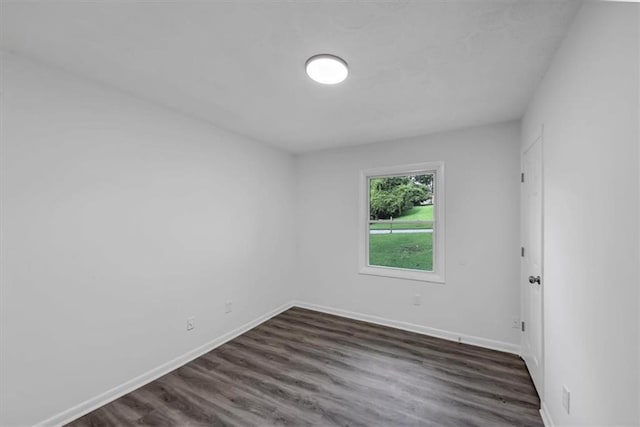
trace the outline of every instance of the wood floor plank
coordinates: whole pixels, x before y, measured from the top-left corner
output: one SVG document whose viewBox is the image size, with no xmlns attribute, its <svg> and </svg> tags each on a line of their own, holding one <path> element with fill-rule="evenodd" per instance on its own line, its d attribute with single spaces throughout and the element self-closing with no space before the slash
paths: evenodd
<svg viewBox="0 0 640 427">
<path fill-rule="evenodd" d="M 258 426 L 275 425 L 407 426 L 543 426 L 539 413 L 539 400 L 523 361 L 514 355 L 299 308 L 292 308 L 203 356 L 69 424 L 73 427 L 146 425 L 183 426 Z"/>
</svg>

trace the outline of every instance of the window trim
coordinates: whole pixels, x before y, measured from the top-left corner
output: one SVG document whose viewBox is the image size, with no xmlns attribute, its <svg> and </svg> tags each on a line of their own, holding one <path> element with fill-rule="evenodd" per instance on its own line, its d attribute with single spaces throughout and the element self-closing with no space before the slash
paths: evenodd
<svg viewBox="0 0 640 427">
<path fill-rule="evenodd" d="M 359 227 L 358 231 L 359 239 L 359 274 L 373 275 L 443 284 L 445 283 L 445 181 L 444 162 L 437 161 L 360 170 L 360 179 Z M 369 265 L 369 199 L 370 195 L 369 178 L 389 176 L 429 174 L 433 173 L 435 178 L 434 217 L 433 270 L 429 272 L 392 267 L 376 266 Z"/>
</svg>

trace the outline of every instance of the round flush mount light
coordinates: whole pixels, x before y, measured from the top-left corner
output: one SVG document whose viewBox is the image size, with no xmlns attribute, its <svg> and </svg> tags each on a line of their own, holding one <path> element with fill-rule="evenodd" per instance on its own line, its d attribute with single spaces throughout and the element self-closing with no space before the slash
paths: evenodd
<svg viewBox="0 0 640 427">
<path fill-rule="evenodd" d="M 331 85 L 339 83 L 345 80 L 349 74 L 347 63 L 342 59 L 334 55 L 328 54 L 319 54 L 308 59 L 306 63 L 306 74 L 313 80 L 322 84 Z"/>
</svg>

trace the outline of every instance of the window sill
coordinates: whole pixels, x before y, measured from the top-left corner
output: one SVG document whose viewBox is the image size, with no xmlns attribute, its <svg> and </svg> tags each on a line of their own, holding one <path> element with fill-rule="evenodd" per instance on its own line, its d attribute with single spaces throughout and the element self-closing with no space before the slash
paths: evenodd
<svg viewBox="0 0 640 427">
<path fill-rule="evenodd" d="M 360 274 L 372 275 L 418 281 L 436 283 L 441 284 L 445 284 L 444 276 L 433 272 L 427 272 L 389 267 L 382 267 L 367 266 L 360 268 Z"/>
</svg>

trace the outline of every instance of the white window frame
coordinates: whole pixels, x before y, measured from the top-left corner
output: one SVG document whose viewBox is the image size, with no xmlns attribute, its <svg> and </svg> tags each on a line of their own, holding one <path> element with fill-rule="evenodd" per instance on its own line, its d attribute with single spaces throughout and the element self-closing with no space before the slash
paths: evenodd
<svg viewBox="0 0 640 427">
<path fill-rule="evenodd" d="M 445 282 L 445 185 L 444 161 L 421 163 L 362 170 L 360 176 L 359 232 L 359 273 L 363 274 L 405 279 L 444 284 Z M 434 218 L 433 241 L 433 271 L 423 271 L 400 268 L 369 265 L 369 223 L 370 217 L 369 208 L 370 186 L 369 182 L 370 178 L 409 175 L 420 175 L 423 174 L 434 174 Z"/>
</svg>

